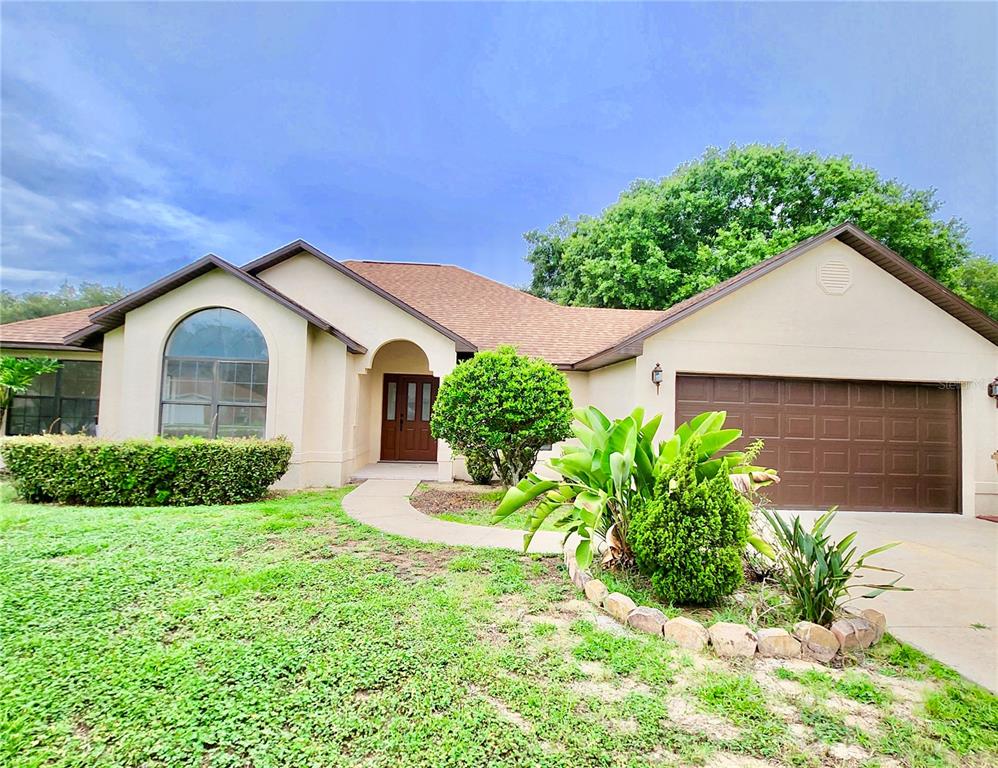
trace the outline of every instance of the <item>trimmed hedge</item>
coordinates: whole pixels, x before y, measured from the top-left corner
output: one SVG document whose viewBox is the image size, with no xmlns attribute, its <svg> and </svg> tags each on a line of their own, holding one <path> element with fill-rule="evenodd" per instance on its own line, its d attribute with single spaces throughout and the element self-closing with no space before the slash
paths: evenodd
<svg viewBox="0 0 998 768">
<path fill-rule="evenodd" d="M 78 436 L 33 436 L 8 438 L 0 442 L 0 452 L 18 493 L 27 501 L 106 506 L 133 506 L 227 504 L 246 502 L 261 498 L 269 486 L 286 473 L 293 447 L 287 440 L 175 438 L 139 439 L 116 441 Z"/>
</svg>

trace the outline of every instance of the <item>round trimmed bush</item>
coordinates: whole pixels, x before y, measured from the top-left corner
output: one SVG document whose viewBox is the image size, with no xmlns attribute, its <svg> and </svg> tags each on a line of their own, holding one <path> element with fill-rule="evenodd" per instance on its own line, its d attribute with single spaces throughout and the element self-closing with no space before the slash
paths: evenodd
<svg viewBox="0 0 998 768">
<path fill-rule="evenodd" d="M 719 472 L 711 479 L 698 481 L 695 473 L 700 439 L 695 439 L 684 446 L 679 459 L 657 479 L 653 499 L 633 513 L 628 532 L 638 568 L 649 577 L 656 593 L 662 598 L 677 604 L 708 605 L 733 592 L 743 582 L 742 553 L 746 547 L 751 504 L 734 488 L 727 473 Z"/>
<path fill-rule="evenodd" d="M 515 485 L 530 471 L 542 446 L 563 440 L 570 435 L 572 401 L 566 376 L 544 360 L 518 355 L 514 347 L 500 346 L 494 350 L 480 352 L 471 359 L 461 363 L 442 381 L 434 406 L 430 429 L 434 437 L 445 440 L 458 452 L 467 456 L 476 454 L 488 460 L 505 486 Z"/>
</svg>

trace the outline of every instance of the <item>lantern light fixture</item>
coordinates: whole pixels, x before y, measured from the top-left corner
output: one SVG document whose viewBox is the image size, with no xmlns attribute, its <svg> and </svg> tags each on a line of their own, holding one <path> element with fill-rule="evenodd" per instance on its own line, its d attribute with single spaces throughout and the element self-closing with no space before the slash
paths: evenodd
<svg viewBox="0 0 998 768">
<path fill-rule="evenodd" d="M 659 394 L 659 389 L 663 380 L 663 370 L 660 364 L 656 363 L 651 373 L 652 382 L 653 382 L 656 388 L 656 394 Z"/>
</svg>

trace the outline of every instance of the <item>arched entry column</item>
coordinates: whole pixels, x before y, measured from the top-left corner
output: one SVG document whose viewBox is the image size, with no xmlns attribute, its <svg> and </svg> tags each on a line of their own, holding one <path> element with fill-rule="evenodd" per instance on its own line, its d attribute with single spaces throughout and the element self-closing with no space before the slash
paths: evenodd
<svg viewBox="0 0 998 768">
<path fill-rule="evenodd" d="M 430 414 L 439 384 L 439 378 L 432 373 L 426 353 L 416 344 L 408 340 L 400 339 L 384 343 L 374 355 L 371 366 L 365 374 L 369 395 L 369 433 L 370 457 L 372 461 L 435 462 L 438 456 L 438 444 L 430 433 Z"/>
</svg>

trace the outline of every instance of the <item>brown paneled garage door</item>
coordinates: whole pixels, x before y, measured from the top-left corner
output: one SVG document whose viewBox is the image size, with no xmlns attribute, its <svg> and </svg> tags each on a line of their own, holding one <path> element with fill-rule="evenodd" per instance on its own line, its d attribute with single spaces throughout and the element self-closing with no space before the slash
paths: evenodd
<svg viewBox="0 0 998 768">
<path fill-rule="evenodd" d="M 845 510 L 959 513 L 959 389 L 936 385 L 865 381 L 845 381 L 678 374 L 677 379 L 677 425 L 706 410 L 727 410 L 730 426 L 741 428 L 746 436 L 737 446 L 761 437 L 767 445 L 758 463 L 778 469 L 783 481 L 767 493 L 775 507 L 824 509 L 836 505 Z"/>
</svg>

